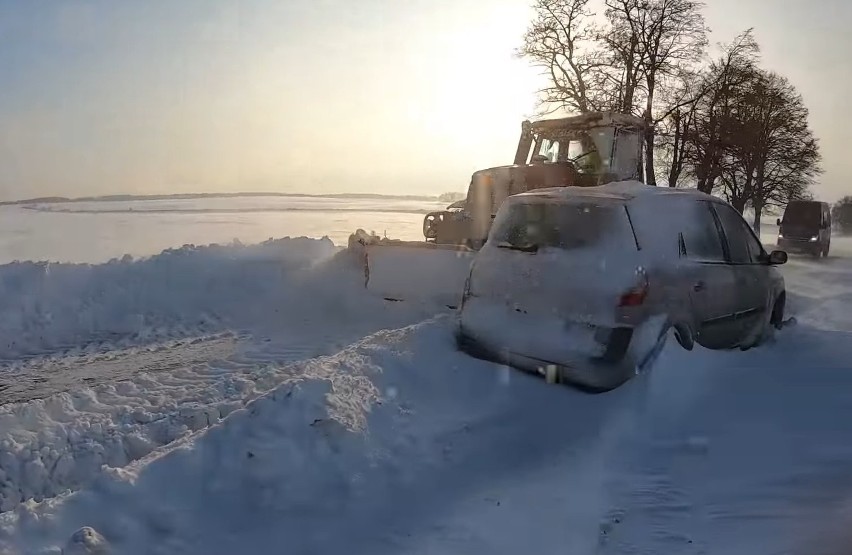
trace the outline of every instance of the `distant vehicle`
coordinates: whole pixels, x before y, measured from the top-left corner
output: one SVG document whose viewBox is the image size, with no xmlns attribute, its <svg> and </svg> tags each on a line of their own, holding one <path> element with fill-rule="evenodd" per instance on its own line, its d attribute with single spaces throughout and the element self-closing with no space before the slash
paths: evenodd
<svg viewBox="0 0 852 555">
<path fill-rule="evenodd" d="M 659 355 L 671 328 L 682 347 L 691 350 L 695 342 L 710 349 L 750 348 L 760 344 L 782 325 L 786 295 L 783 277 L 773 266 L 787 262 L 785 251 L 767 252 L 741 215 L 723 200 L 695 191 L 646 186 L 633 181 L 588 188 L 573 187 L 536 190 L 505 199 L 485 244 L 475 258 L 463 294 L 457 337 L 459 347 L 468 354 L 536 372 L 595 391 L 612 390 L 646 367 Z"/>
<path fill-rule="evenodd" d="M 777 242 L 778 248 L 789 251 L 805 252 L 815 256 L 827 257 L 830 250 L 832 224 L 831 219 L 831 209 L 827 202 L 803 201 L 791 201 L 786 207 L 782 218 L 776 221 L 779 227 Z"/>
</svg>

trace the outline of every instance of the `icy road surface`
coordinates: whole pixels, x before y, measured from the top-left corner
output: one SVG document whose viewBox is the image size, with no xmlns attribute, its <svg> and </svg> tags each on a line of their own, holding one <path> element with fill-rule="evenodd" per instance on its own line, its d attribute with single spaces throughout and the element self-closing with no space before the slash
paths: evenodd
<svg viewBox="0 0 852 555">
<path fill-rule="evenodd" d="M 3 266 L 0 278 L 18 289 L 17 300 L 5 301 L 3 325 L 20 339 L 2 347 L 10 393 L 30 373 L 46 379 L 41 398 L 0 408 L 0 553 L 84 552 L 85 544 L 108 543 L 114 553 L 599 553 L 842 553 L 847 546 L 852 480 L 852 402 L 852 247 L 835 239 L 829 261 L 794 258 L 783 269 L 798 325 L 780 332 L 777 343 L 747 352 L 683 352 L 671 341 L 653 371 L 606 395 L 590 396 L 464 356 L 453 349 L 451 315 L 432 316 L 438 307 L 385 302 L 365 296 L 329 242 L 286 239 L 257 246 L 184 249 L 145 261 L 98 266 L 59 266 L 38 279 L 11 279 L 32 270 L 27 266 Z M 122 323 L 125 334 L 105 338 L 102 332 Z"/>
</svg>

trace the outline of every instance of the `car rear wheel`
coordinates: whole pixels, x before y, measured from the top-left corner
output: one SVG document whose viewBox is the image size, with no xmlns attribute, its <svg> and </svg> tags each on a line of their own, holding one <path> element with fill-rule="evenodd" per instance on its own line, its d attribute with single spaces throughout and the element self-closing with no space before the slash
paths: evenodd
<svg viewBox="0 0 852 555">
<path fill-rule="evenodd" d="M 783 327 L 786 299 L 786 292 L 782 291 L 776 299 L 772 311 L 769 323 L 772 328 L 779 330 Z"/>
<path fill-rule="evenodd" d="M 783 291 L 776 299 L 772 306 L 772 309 L 760 329 L 755 332 L 754 339 L 740 345 L 740 350 L 745 351 L 754 348 L 771 341 L 774 339 L 776 330 L 780 330 L 783 326 L 784 318 L 785 298 L 785 294 Z"/>
<path fill-rule="evenodd" d="M 678 324 L 674 326 L 674 331 L 675 337 L 679 345 L 684 349 L 688 351 L 692 351 L 695 343 L 693 334 L 690 327 L 684 324 Z"/>
</svg>

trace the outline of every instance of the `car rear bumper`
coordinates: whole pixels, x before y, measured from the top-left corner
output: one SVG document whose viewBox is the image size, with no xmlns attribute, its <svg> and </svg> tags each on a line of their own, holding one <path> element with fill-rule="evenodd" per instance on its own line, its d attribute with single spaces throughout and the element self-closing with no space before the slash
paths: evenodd
<svg viewBox="0 0 852 555">
<path fill-rule="evenodd" d="M 468 354 L 477 358 L 508 365 L 521 370 L 540 375 L 545 375 L 548 368 L 554 368 L 560 382 L 567 382 L 586 390 L 597 392 L 610 390 L 624 383 L 634 375 L 636 366 L 631 357 L 627 356 L 632 330 L 623 328 L 612 330 L 617 339 L 607 345 L 602 356 L 584 358 L 578 357 L 568 361 L 560 361 L 546 360 L 501 347 L 482 339 L 461 326 L 456 335 L 458 348 Z"/>
<path fill-rule="evenodd" d="M 501 363 L 538 374 L 544 374 L 549 367 L 555 367 L 560 380 L 593 390 L 609 390 L 627 381 L 656 354 L 668 327 L 666 317 L 645 315 L 628 323 L 613 319 L 611 325 L 600 320 L 596 325 L 589 322 L 568 320 L 555 314 L 529 314 L 524 310 L 485 298 L 469 297 L 463 305 L 458 324 L 457 341 L 461 350 L 476 357 Z"/>
</svg>

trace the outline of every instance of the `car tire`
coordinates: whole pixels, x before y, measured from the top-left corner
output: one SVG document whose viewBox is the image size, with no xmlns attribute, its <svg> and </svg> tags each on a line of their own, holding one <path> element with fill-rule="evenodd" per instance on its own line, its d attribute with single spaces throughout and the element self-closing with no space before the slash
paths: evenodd
<svg viewBox="0 0 852 555">
<path fill-rule="evenodd" d="M 768 317 L 757 334 L 754 340 L 740 346 L 740 351 L 746 351 L 774 340 L 775 332 L 783 327 L 784 323 L 784 313 L 786 298 L 785 292 L 783 292 L 775 299 Z"/>
<path fill-rule="evenodd" d="M 774 340 L 776 331 L 780 330 L 784 324 L 784 315 L 786 300 L 786 293 L 782 292 L 775 300 L 770 315 L 759 336 L 758 341 L 754 346 L 756 346 L 770 342 Z"/>
<path fill-rule="evenodd" d="M 769 320 L 770 326 L 776 330 L 780 330 L 784 324 L 784 319 L 786 304 L 786 292 L 782 291 L 775 300 Z"/>
<path fill-rule="evenodd" d="M 690 327 L 684 324 L 678 324 L 674 326 L 674 331 L 675 339 L 682 348 L 687 351 L 693 351 L 695 343 L 694 335 Z"/>
</svg>

